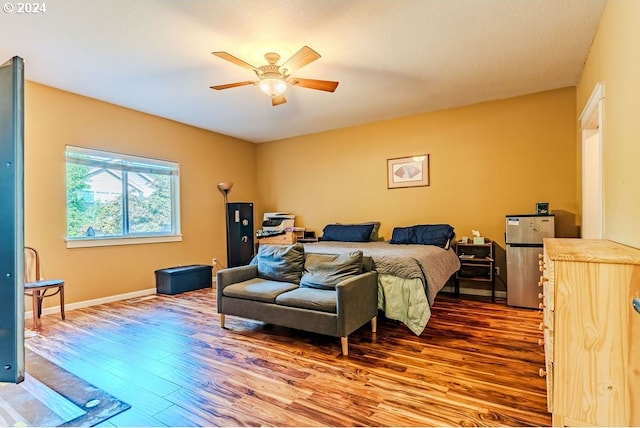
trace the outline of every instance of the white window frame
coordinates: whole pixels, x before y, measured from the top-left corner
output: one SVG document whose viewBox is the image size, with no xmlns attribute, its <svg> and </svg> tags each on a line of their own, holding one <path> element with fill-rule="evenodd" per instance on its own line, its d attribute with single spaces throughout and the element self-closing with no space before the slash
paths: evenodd
<svg viewBox="0 0 640 428">
<path fill-rule="evenodd" d="M 96 166 L 100 166 L 100 161 L 93 162 L 89 157 L 105 157 L 117 161 L 104 166 L 110 168 L 119 167 L 123 170 L 131 171 L 141 164 L 147 165 L 151 168 L 155 167 L 172 169 L 172 222 L 173 230 L 167 233 L 141 234 L 126 234 L 118 236 L 94 237 L 72 237 L 66 236 L 65 240 L 67 248 L 74 248 L 108 246 L 174 242 L 182 241 L 180 217 L 180 184 L 179 163 L 175 162 L 144 157 L 118 153 L 66 145 L 65 154 L 65 166 L 70 156 L 86 157 L 88 164 Z M 68 214 L 65 202 L 65 220 L 68 221 Z M 65 236 L 68 231 L 65 226 Z"/>
</svg>

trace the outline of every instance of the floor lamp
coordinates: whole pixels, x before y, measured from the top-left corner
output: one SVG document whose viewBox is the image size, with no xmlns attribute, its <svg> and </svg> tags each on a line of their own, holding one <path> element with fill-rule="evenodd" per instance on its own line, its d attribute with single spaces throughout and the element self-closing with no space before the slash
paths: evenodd
<svg viewBox="0 0 640 428">
<path fill-rule="evenodd" d="M 228 214 L 228 207 L 227 209 L 228 201 L 228 194 L 233 186 L 233 182 L 221 182 L 217 184 L 218 189 L 223 193 L 224 199 L 225 215 L 226 233 L 227 255 L 227 267 L 229 266 L 230 254 L 231 248 L 229 238 L 230 232 L 230 228 Z"/>
</svg>

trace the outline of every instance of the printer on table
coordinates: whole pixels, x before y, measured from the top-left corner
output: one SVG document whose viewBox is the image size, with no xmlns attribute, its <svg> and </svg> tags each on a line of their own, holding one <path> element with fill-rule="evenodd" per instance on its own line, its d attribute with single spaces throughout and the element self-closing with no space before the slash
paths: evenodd
<svg viewBox="0 0 640 428">
<path fill-rule="evenodd" d="M 257 231 L 257 238 L 277 235 L 285 233 L 287 228 L 293 228 L 295 223 L 295 215 L 287 212 L 270 212 L 263 215 L 262 229 Z"/>
</svg>

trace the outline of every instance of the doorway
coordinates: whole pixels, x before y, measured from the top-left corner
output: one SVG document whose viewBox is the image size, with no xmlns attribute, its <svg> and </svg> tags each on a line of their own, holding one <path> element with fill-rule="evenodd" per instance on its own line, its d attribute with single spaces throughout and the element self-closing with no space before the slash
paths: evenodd
<svg viewBox="0 0 640 428">
<path fill-rule="evenodd" d="M 582 220 L 581 237 L 587 239 L 602 239 L 604 235 L 603 177 L 603 138 L 602 140 L 604 87 L 602 82 L 598 82 L 595 87 L 580 117 L 581 124 L 582 154 Z"/>
</svg>

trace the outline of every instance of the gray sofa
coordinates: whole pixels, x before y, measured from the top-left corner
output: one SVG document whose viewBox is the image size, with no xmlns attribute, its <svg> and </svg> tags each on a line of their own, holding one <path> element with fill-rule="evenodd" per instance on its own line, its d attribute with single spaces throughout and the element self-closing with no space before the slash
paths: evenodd
<svg viewBox="0 0 640 428">
<path fill-rule="evenodd" d="M 225 315 L 232 315 L 268 323 L 341 338 L 342 353 L 348 356 L 348 336 L 370 320 L 372 324 L 372 331 L 376 333 L 377 299 L 377 273 L 372 270 L 372 260 L 368 257 L 363 257 L 360 251 L 345 255 L 335 255 L 304 253 L 304 248 L 300 243 L 288 246 L 261 245 L 256 256 L 250 265 L 224 269 L 217 272 L 217 309 L 220 316 L 221 327 L 225 328 Z"/>
</svg>

